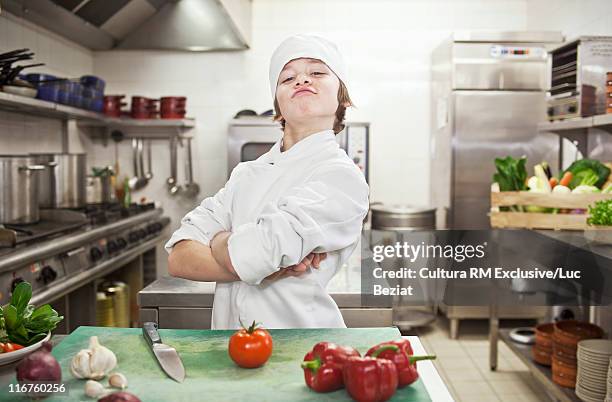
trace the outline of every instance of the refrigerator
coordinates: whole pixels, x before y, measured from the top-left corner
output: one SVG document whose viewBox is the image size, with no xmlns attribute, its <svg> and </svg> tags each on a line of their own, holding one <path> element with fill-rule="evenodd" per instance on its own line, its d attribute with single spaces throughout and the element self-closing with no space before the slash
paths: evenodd
<svg viewBox="0 0 612 402">
<path fill-rule="evenodd" d="M 561 32 L 456 32 L 432 51 L 432 67 L 430 161 L 430 199 L 437 212 L 438 229 L 488 229 L 492 177 L 495 171 L 494 158 L 510 156 L 517 158 L 525 155 L 528 160 L 528 175 L 533 175 L 533 165 L 546 160 L 552 168 L 559 164 L 559 137 L 550 133 L 538 133 L 536 124 L 546 120 L 546 92 L 550 81 L 549 50 L 559 45 L 563 39 Z"/>
</svg>

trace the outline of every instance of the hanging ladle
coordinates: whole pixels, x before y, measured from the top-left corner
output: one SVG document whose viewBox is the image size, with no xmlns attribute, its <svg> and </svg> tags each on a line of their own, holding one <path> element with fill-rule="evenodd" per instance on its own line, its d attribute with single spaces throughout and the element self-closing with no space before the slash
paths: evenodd
<svg viewBox="0 0 612 402">
<path fill-rule="evenodd" d="M 191 198 L 192 198 L 198 195 L 200 191 L 199 185 L 193 181 L 193 162 L 192 155 L 191 142 L 192 138 L 188 137 L 186 139 L 187 143 L 186 147 L 187 151 L 186 166 L 186 174 L 187 182 L 185 185 L 185 196 Z"/>
<path fill-rule="evenodd" d="M 168 191 L 171 196 L 175 196 L 181 191 L 181 187 L 177 183 L 177 139 L 175 135 L 170 138 L 170 168 L 171 174 L 169 178 L 168 176 L 167 183 Z"/>
</svg>

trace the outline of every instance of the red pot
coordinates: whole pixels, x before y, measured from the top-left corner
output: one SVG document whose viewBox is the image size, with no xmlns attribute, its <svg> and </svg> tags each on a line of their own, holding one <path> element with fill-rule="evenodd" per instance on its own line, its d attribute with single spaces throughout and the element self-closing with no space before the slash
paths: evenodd
<svg viewBox="0 0 612 402">
<path fill-rule="evenodd" d="M 185 117 L 185 113 L 164 113 L 162 112 L 161 114 L 161 118 L 164 119 L 182 119 Z"/>
</svg>

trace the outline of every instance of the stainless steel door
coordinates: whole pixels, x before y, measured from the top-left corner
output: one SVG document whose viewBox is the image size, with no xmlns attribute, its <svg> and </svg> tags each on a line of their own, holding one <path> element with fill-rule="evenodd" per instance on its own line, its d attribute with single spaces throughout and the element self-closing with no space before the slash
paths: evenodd
<svg viewBox="0 0 612 402">
<path fill-rule="evenodd" d="M 558 166 L 558 137 L 553 134 L 537 134 L 537 123 L 545 119 L 545 94 L 541 92 L 479 91 L 454 91 L 452 97 L 451 120 L 453 127 L 453 133 L 450 139 L 452 148 L 450 227 L 465 229 L 482 229 L 490 227 L 488 215 L 490 208 L 490 187 L 495 170 L 494 161 L 495 157 L 505 157 L 509 155 L 517 158 L 526 155 L 528 162 L 528 175 L 532 174 L 534 165 L 544 160 L 554 167 Z"/>
</svg>

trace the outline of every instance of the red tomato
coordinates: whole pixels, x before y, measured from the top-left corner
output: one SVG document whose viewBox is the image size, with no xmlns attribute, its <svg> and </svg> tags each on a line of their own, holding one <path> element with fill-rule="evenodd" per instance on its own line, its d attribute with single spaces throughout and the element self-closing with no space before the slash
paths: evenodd
<svg viewBox="0 0 612 402">
<path fill-rule="evenodd" d="M 5 353 L 8 352 L 10 352 L 24 348 L 24 347 L 20 345 L 15 343 L 8 342 L 6 343 L 0 343 L 0 347 L 2 348 Z"/>
<path fill-rule="evenodd" d="M 230 337 L 228 351 L 231 358 L 238 366 L 245 368 L 255 368 L 264 365 L 272 354 L 273 345 L 272 338 L 268 331 L 262 328 L 258 328 L 255 322 L 248 328 L 243 327 Z"/>
</svg>

